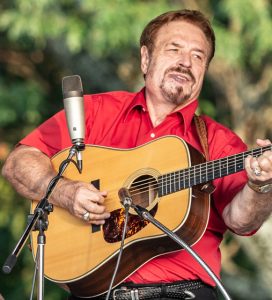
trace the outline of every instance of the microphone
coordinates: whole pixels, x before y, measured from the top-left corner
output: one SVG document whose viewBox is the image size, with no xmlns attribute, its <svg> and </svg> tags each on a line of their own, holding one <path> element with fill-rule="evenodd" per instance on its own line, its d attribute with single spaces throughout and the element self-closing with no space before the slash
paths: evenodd
<svg viewBox="0 0 272 300">
<path fill-rule="evenodd" d="M 83 91 L 81 79 L 77 74 L 72 76 L 63 77 L 62 84 L 63 98 L 65 114 L 66 114 L 66 119 L 70 137 L 72 141 L 72 144 L 76 147 L 77 151 L 76 152 L 78 167 L 81 174 L 82 168 L 82 159 L 81 152 L 85 147 L 84 141 L 85 135 L 85 119 L 83 95 Z"/>
<path fill-rule="evenodd" d="M 132 199 L 130 193 L 128 189 L 123 187 L 124 188 L 120 188 L 119 192 L 118 190 L 118 195 L 120 199 L 121 204 L 125 207 L 126 211 L 127 210 L 131 207 L 133 203 L 132 204 Z"/>
</svg>

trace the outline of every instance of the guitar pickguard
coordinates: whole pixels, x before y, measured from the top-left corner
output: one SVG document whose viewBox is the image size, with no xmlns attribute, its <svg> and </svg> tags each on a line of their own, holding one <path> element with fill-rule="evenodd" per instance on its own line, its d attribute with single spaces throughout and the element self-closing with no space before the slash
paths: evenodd
<svg viewBox="0 0 272 300">
<path fill-rule="evenodd" d="M 112 212 L 110 218 L 106 220 L 104 226 L 103 224 L 103 229 L 104 237 L 105 241 L 109 243 L 113 243 L 121 241 L 124 227 L 125 215 L 125 210 L 123 209 L 119 209 Z M 149 222 L 135 215 L 129 214 L 129 216 L 126 233 L 125 238 L 132 236 L 138 232 L 146 226 Z M 149 212 L 154 216 L 157 210 L 157 205 Z"/>
</svg>

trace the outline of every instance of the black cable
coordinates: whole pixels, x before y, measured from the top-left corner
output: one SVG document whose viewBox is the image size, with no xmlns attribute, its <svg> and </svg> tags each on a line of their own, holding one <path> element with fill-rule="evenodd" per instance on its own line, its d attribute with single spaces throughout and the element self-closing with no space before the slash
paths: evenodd
<svg viewBox="0 0 272 300">
<path fill-rule="evenodd" d="M 109 287 L 105 300 L 108 300 L 110 296 L 111 291 L 113 286 L 114 281 L 119 268 L 122 255 L 123 251 L 124 244 L 126 233 L 128 220 L 129 206 L 127 205 L 125 205 L 125 217 L 124 226 L 123 230 L 121 243 L 120 248 L 120 249 L 117 260 L 116 264 L 111 281 Z"/>
<path fill-rule="evenodd" d="M 231 298 L 228 294 L 220 280 L 210 268 L 194 250 L 177 235 L 157 220 L 150 214 L 148 210 L 144 208 L 137 205 L 132 204 L 131 207 L 136 211 L 138 215 L 144 219 L 149 221 L 154 225 L 165 233 L 173 240 L 176 242 L 186 250 L 202 267 L 209 275 L 213 280 L 214 281 L 221 292 L 225 299 L 230 300 L 231 300 Z"/>
<path fill-rule="evenodd" d="M 70 162 L 74 164 L 79 172 L 79 168 L 76 162 L 72 159 L 64 159 L 66 160 L 62 161 L 59 167 L 59 171 L 57 175 L 51 179 L 51 180 L 48 185 L 46 193 L 47 196 L 51 191 L 51 190 L 54 186 L 56 182 L 57 181 L 64 176 L 60 175 L 63 173 L 63 169 L 67 163 L 67 166 Z"/>
</svg>

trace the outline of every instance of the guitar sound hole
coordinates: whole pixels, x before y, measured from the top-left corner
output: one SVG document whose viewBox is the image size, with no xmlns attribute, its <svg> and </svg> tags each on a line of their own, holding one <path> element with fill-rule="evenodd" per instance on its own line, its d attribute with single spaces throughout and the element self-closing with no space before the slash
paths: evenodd
<svg viewBox="0 0 272 300">
<path fill-rule="evenodd" d="M 134 180 L 130 187 L 129 186 L 129 191 L 132 198 L 134 204 L 137 205 L 141 206 L 145 208 L 152 204 L 152 203 L 156 197 L 157 196 L 158 186 L 157 182 L 155 178 L 149 175 L 142 175 Z"/>
<path fill-rule="evenodd" d="M 157 210 L 158 205 L 154 202 L 151 206 L 157 195 L 157 182 L 155 178 L 149 175 L 142 175 L 134 180 L 129 189 L 130 194 L 134 204 L 139 205 L 145 208 L 149 207 L 150 211 L 149 210 L 150 214 L 154 216 Z M 112 211 L 110 218 L 105 220 L 105 224 L 103 226 L 104 238 L 106 242 L 112 243 L 121 241 L 124 226 L 124 222 L 125 218 L 124 210 L 123 208 Z M 137 215 L 129 214 L 126 234 L 125 239 L 137 233 L 149 223 L 148 221 L 142 219 Z"/>
</svg>

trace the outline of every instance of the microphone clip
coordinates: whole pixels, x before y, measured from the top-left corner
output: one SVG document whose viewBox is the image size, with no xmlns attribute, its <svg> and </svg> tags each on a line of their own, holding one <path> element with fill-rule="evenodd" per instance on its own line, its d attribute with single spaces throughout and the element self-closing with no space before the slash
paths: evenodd
<svg viewBox="0 0 272 300">
<path fill-rule="evenodd" d="M 73 163 L 75 163 L 78 170 L 81 175 L 83 167 L 82 157 L 82 153 L 81 153 L 85 148 L 85 144 L 83 143 L 77 143 L 72 146 L 70 150 L 70 158 L 72 158 L 75 154 L 76 158 L 76 162 Z"/>
<path fill-rule="evenodd" d="M 122 188 L 118 191 L 118 195 L 120 199 L 120 201 L 127 211 L 128 209 L 129 211 L 130 206 L 131 208 L 133 204 L 132 199 L 130 193 L 128 189 L 123 187 L 124 188 Z"/>
</svg>

